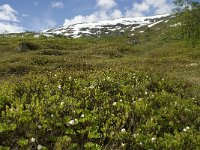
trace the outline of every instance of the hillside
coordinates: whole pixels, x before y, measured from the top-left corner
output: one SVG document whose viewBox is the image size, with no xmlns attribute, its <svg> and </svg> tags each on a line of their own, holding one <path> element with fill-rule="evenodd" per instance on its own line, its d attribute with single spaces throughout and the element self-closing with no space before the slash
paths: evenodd
<svg viewBox="0 0 200 150">
<path fill-rule="evenodd" d="M 183 41 L 175 39 L 172 33 L 174 24 L 172 18 L 166 16 L 142 18 L 142 21 L 137 18 L 122 19 L 97 23 L 87 23 L 47 30 L 40 33 L 27 33 L 4 35 L 0 36 L 0 127 L 0 149 L 95 149 L 137 149 L 200 149 L 200 135 L 200 120 L 199 116 L 200 108 L 200 45 L 188 46 Z M 102 34 L 97 34 L 99 30 Z"/>
<path fill-rule="evenodd" d="M 169 20 L 170 16 L 170 14 L 167 14 L 163 15 L 159 15 L 147 17 L 129 18 L 123 18 L 112 20 L 108 20 L 90 23 L 83 23 L 75 24 L 67 26 L 64 26 L 60 28 L 51 29 L 43 31 L 42 32 L 43 35 L 48 36 L 55 36 L 62 35 L 67 37 L 78 38 L 82 36 L 88 36 L 99 37 L 103 35 L 121 35 L 125 32 L 133 32 L 134 30 L 143 26 L 147 26 L 151 27 L 158 23 L 163 22 Z"/>
</svg>

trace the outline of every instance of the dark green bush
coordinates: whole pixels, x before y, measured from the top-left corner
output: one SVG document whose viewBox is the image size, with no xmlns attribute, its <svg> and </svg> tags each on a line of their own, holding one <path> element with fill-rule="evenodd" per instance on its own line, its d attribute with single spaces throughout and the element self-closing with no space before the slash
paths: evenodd
<svg viewBox="0 0 200 150">
<path fill-rule="evenodd" d="M 50 55 L 59 56 L 63 55 L 65 54 L 61 51 L 57 50 L 43 50 L 43 51 L 39 53 L 42 55 L 49 55 L 52 56 Z"/>
<path fill-rule="evenodd" d="M 19 50 L 21 51 L 34 50 L 38 50 L 39 48 L 39 46 L 34 43 L 30 42 L 21 42 L 19 45 Z"/>
</svg>

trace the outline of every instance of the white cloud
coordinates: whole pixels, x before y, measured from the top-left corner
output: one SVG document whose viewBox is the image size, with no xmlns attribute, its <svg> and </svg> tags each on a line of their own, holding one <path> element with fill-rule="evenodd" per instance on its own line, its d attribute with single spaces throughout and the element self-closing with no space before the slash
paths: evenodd
<svg viewBox="0 0 200 150">
<path fill-rule="evenodd" d="M 155 9 L 154 12 L 156 14 L 170 13 L 171 11 L 172 6 L 166 1 L 168 0 L 158 0 L 160 1 L 156 0 L 146 0 L 146 1 L 149 5 Z"/>
<path fill-rule="evenodd" d="M 126 10 L 125 15 L 125 17 L 140 17 L 144 15 L 140 12 L 139 12 L 132 10 Z"/>
<path fill-rule="evenodd" d="M 133 5 L 133 8 L 135 11 L 142 12 L 148 11 L 150 7 L 148 3 L 144 2 L 140 4 L 136 3 Z"/>
<path fill-rule="evenodd" d="M 27 14 L 22 14 L 22 17 L 29 17 L 29 15 Z"/>
<path fill-rule="evenodd" d="M 90 15 L 86 16 L 84 16 L 80 15 L 76 16 L 72 19 L 65 19 L 64 26 L 66 26 L 78 23 L 89 22 L 94 22 L 98 20 L 99 20 L 100 13 L 98 12 L 96 12 Z"/>
<path fill-rule="evenodd" d="M 113 19 L 118 18 L 124 17 L 123 16 L 123 15 L 121 11 L 117 9 L 115 9 L 112 13 L 111 15 Z"/>
<path fill-rule="evenodd" d="M 97 0 L 97 6 L 98 6 L 103 9 L 110 9 L 116 6 L 118 4 L 114 1 L 116 0 Z"/>
<path fill-rule="evenodd" d="M 97 11 L 91 14 L 86 16 L 81 16 L 83 15 L 76 16 L 72 19 L 65 19 L 64 26 L 68 26 L 74 24 L 86 22 L 94 22 L 103 20 L 114 19 L 121 18 L 123 16 L 120 10 L 116 9 L 113 10 L 108 12 L 109 11 L 101 10 Z"/>
<path fill-rule="evenodd" d="M 0 5 L 0 34 L 5 33 L 17 33 L 25 31 L 23 30 L 25 29 L 21 26 L 19 24 L 20 21 L 19 20 L 17 17 L 17 11 L 12 8 L 9 4 L 2 4 L 4 5 Z"/>
<path fill-rule="evenodd" d="M 0 34 L 7 33 L 19 33 L 24 31 L 23 27 L 22 27 L 17 24 L 6 23 L 0 22 Z"/>
<path fill-rule="evenodd" d="M 64 8 L 64 4 L 61 2 L 55 2 L 55 1 L 51 3 L 51 7 L 53 8 L 57 8 L 61 9 Z"/>
<path fill-rule="evenodd" d="M 98 9 L 98 10 L 89 15 L 84 16 L 80 15 L 73 17 L 75 18 L 69 19 L 65 19 L 64 26 L 67 26 L 73 24 L 85 22 L 94 22 L 102 20 L 113 19 L 119 18 L 123 16 L 120 10 L 116 9 L 113 9 L 117 6 L 117 2 L 116 4 L 115 0 L 98 0 L 96 1 L 96 5 Z"/>
<path fill-rule="evenodd" d="M 141 3 L 133 3 L 133 6 L 131 10 L 127 10 L 125 14 L 126 14 L 125 16 L 131 17 L 144 16 L 144 15 L 149 13 L 151 11 L 153 15 L 157 14 L 161 14 L 170 13 L 171 11 L 172 6 L 166 1 L 168 0 L 145 0 Z"/>
<path fill-rule="evenodd" d="M 78 15 L 71 19 L 65 19 L 65 21 L 63 25 L 66 26 L 73 24 L 85 22 L 94 22 L 102 20 L 110 19 L 114 19 L 124 17 L 137 17 L 144 16 L 148 14 L 154 15 L 159 14 L 161 14 L 170 13 L 171 11 L 172 6 L 166 1 L 168 0 L 145 0 L 138 2 L 133 2 L 132 8 L 131 9 L 127 9 L 123 14 L 119 9 L 116 9 L 117 5 L 116 0 L 96 0 L 96 2 L 97 10 L 94 12 L 88 15 L 82 16 L 84 15 Z"/>
<path fill-rule="evenodd" d="M 0 20 L 7 21 L 12 21 L 19 22 L 19 21 L 16 16 L 17 12 L 17 11 L 14 10 L 10 5 L 6 4 L 5 4 L 1 6 L 0 7 Z"/>
</svg>

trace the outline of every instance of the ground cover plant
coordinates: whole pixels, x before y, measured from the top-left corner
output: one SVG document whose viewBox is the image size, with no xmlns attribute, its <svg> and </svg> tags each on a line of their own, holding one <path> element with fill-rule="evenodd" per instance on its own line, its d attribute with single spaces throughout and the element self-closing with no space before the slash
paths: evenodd
<svg viewBox="0 0 200 150">
<path fill-rule="evenodd" d="M 1 145 L 12 148 L 27 149 L 31 148 L 34 149 L 41 145 L 43 149 L 127 149 L 199 149 L 199 129 L 200 122 L 199 113 L 200 109 L 199 104 L 199 89 L 188 84 L 184 84 L 177 82 L 173 85 L 173 81 L 146 76 L 143 74 L 137 74 L 130 72 L 117 73 L 112 71 L 106 72 L 95 72 L 88 75 L 82 74 L 71 77 L 63 73 L 55 74 L 49 72 L 41 76 L 29 75 L 16 83 L 3 86 L 1 90 L 1 133 Z"/>
<path fill-rule="evenodd" d="M 171 33 L 170 21 L 158 24 L 152 28 L 144 27 L 135 31 L 132 37 L 128 31 L 120 36 L 84 37 L 76 39 L 68 39 L 64 37 L 52 37 L 48 38 L 43 36 L 36 38 L 31 34 L 0 37 L 0 145 L 0 149 L 95 149 L 181 149 L 200 149 L 200 135 L 199 131 L 200 121 L 199 115 L 200 109 L 200 53 L 198 44 L 193 47 L 186 45 L 184 41 L 177 40 Z"/>
</svg>

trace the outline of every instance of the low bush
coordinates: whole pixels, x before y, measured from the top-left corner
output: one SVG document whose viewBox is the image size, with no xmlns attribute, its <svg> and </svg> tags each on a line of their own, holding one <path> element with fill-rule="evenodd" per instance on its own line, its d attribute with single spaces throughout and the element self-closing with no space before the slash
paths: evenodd
<svg viewBox="0 0 200 150">
<path fill-rule="evenodd" d="M 21 42 L 19 45 L 19 50 L 21 51 L 34 50 L 38 50 L 39 48 L 39 46 L 31 42 Z"/>
<path fill-rule="evenodd" d="M 147 76 L 143 73 L 136 73 L 130 72 L 118 73 L 111 71 L 100 72 L 100 71 L 86 75 L 82 74 L 70 76 L 63 72 L 57 73 L 48 72 L 43 75 L 29 75 L 13 83 L 2 83 L 0 87 L 0 108 L 1 112 L 0 117 L 0 142 L 1 148 L 22 149 L 113 149 L 198 149 L 200 141 L 200 134 L 199 130 L 200 122 L 199 114 L 200 110 L 199 95 L 199 89 L 189 84 L 185 92 L 185 84 L 178 81 L 175 87 L 170 80 Z"/>
</svg>

